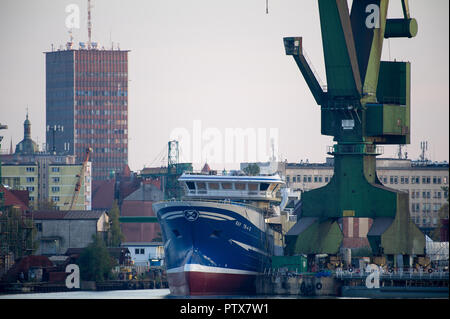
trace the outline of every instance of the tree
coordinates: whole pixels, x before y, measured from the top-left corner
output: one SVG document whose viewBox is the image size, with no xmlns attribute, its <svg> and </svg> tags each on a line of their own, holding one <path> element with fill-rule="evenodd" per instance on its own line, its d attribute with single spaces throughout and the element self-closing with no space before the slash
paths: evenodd
<svg viewBox="0 0 450 319">
<path fill-rule="evenodd" d="M 117 203 L 117 200 L 115 200 L 112 206 L 112 207 L 108 213 L 110 221 L 109 239 L 108 242 L 109 246 L 114 247 L 118 247 L 121 243 L 124 238 L 124 236 L 120 228 L 119 218 L 120 212 L 119 207 Z"/>
<path fill-rule="evenodd" d="M 157 237 L 155 237 L 150 241 L 155 242 L 161 242 L 163 241 L 162 234 L 161 232 L 158 232 L 156 236 Z"/>
<path fill-rule="evenodd" d="M 33 209 L 33 210 L 44 211 L 52 211 L 57 209 L 57 207 L 56 203 L 51 200 L 41 199 L 43 200 L 39 200 L 35 205 L 31 205 Z"/>
<path fill-rule="evenodd" d="M 81 279 L 83 280 L 90 281 L 101 282 L 112 277 L 112 269 L 115 265 L 115 261 L 111 256 L 108 251 L 105 243 L 100 236 L 95 236 L 94 234 L 93 242 L 86 247 L 81 253 L 77 263 L 80 269 Z"/>
<path fill-rule="evenodd" d="M 253 163 L 251 164 L 250 164 L 242 170 L 247 174 L 247 175 L 252 176 L 258 175 L 260 173 L 260 169 L 258 165 L 254 163 Z"/>
</svg>

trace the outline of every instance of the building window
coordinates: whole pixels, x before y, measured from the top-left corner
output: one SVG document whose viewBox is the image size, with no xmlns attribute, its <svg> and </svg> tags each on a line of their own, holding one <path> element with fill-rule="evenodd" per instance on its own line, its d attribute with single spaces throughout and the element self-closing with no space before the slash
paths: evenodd
<svg viewBox="0 0 450 319">
<path fill-rule="evenodd" d="M 312 176 L 308 176 L 308 182 L 312 182 Z"/>
<path fill-rule="evenodd" d="M 60 168 L 58 167 L 52 167 L 52 172 L 60 172 Z"/>
<path fill-rule="evenodd" d="M 27 177 L 26 180 L 28 182 L 34 182 L 34 177 Z"/>
<path fill-rule="evenodd" d="M 29 172 L 34 172 L 35 170 L 35 168 L 33 167 L 26 167 L 26 171 Z"/>
<path fill-rule="evenodd" d="M 34 201 L 34 196 L 29 196 L 29 201 Z"/>
<path fill-rule="evenodd" d="M 322 176 L 318 176 L 318 182 L 321 183 L 322 183 Z"/>
<path fill-rule="evenodd" d="M 394 182 L 393 176 L 391 176 L 390 179 L 390 184 L 393 184 Z"/>
<path fill-rule="evenodd" d="M 54 203 L 55 201 L 55 203 L 60 201 L 60 197 L 58 196 L 52 196 L 51 198 Z"/>
<path fill-rule="evenodd" d="M 288 176 L 290 175 L 286 176 L 286 182 L 289 183 L 290 181 L 290 176 Z"/>
<path fill-rule="evenodd" d="M 329 179 L 329 177 L 327 176 L 325 176 L 325 183 L 328 183 Z"/>
<path fill-rule="evenodd" d="M 53 187 L 52 188 L 52 192 L 59 192 L 60 191 L 60 187 L 56 186 L 55 186 Z"/>
<path fill-rule="evenodd" d="M 297 181 L 296 176 L 293 176 L 293 183 L 296 183 Z"/>
<path fill-rule="evenodd" d="M 42 232 L 42 223 L 35 223 L 36 228 L 38 232 Z"/>
<path fill-rule="evenodd" d="M 143 248 L 135 248 L 135 253 L 136 255 L 140 254 L 144 255 L 142 254 L 145 254 L 145 249 Z"/>
<path fill-rule="evenodd" d="M 26 190 L 29 192 L 33 192 L 35 188 L 32 186 L 28 186 L 27 188 L 26 186 Z"/>
<path fill-rule="evenodd" d="M 412 212 L 418 213 L 419 211 L 420 213 L 420 204 L 418 203 L 413 203 L 411 207 Z"/>
<path fill-rule="evenodd" d="M 431 198 L 431 192 L 429 191 L 423 191 L 422 194 L 422 198 L 429 198 L 427 199 Z"/>
<path fill-rule="evenodd" d="M 60 177 L 53 177 L 53 182 L 55 183 L 59 183 L 60 181 Z"/>
<path fill-rule="evenodd" d="M 314 182 L 317 183 L 318 181 L 318 176 L 314 176 Z"/>
</svg>

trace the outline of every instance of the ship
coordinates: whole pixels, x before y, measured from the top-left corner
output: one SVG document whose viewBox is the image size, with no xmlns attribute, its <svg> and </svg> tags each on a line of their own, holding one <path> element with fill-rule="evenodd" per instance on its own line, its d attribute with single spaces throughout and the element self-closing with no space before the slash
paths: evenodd
<svg viewBox="0 0 450 319">
<path fill-rule="evenodd" d="M 256 293 L 255 284 L 256 277 L 270 267 L 272 255 L 277 248 L 274 242 L 274 231 L 266 221 L 268 217 L 278 214 L 282 198 L 284 182 L 278 174 L 270 175 L 246 176 L 235 172 L 218 174 L 213 171 L 206 173 L 184 172 L 178 180 L 185 190 L 185 195 L 179 200 L 167 200 L 154 203 L 153 208 L 161 225 L 164 247 L 166 271 L 171 296 L 218 295 L 249 295 Z"/>
</svg>

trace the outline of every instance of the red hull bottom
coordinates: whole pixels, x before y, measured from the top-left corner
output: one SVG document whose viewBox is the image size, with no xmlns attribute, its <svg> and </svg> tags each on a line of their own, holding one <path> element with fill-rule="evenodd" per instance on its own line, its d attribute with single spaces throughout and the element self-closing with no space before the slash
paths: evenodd
<svg viewBox="0 0 450 319">
<path fill-rule="evenodd" d="M 209 272 L 189 271 L 185 271 L 181 272 L 173 273 L 168 274 L 168 281 L 171 294 L 175 296 L 202 295 L 230 295 L 255 294 L 256 290 L 255 285 L 255 275 L 241 274 L 213 273 Z"/>
</svg>

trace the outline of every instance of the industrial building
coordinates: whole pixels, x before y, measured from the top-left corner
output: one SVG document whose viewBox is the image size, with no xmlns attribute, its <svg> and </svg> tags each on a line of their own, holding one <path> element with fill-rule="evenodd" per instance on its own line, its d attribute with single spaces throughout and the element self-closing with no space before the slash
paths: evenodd
<svg viewBox="0 0 450 319">
<path fill-rule="evenodd" d="M 436 162 L 406 159 L 388 158 L 376 158 L 376 170 L 378 178 L 384 186 L 409 193 L 410 211 L 410 217 L 423 232 L 429 235 L 439 224 L 438 211 L 446 201 L 448 197 L 448 190 L 442 189 L 449 186 L 449 162 Z M 277 171 L 285 177 L 286 185 L 293 191 L 304 192 L 324 186 L 330 181 L 334 173 L 334 163 L 333 158 L 327 158 L 325 163 L 311 163 L 304 161 L 297 163 L 280 162 L 276 165 L 272 164 L 272 170 L 265 173 L 273 173 Z M 351 233 L 365 235 L 370 227 L 367 220 L 362 219 L 346 219 L 352 224 L 344 226 L 344 232 L 348 228 Z M 262 163 L 256 163 L 264 169 L 269 165 Z M 241 170 L 245 167 L 250 163 L 241 163 Z"/>
<path fill-rule="evenodd" d="M 109 228 L 109 218 L 106 211 L 62 211 L 58 212 L 52 211 L 36 211 L 31 213 L 33 219 L 37 230 L 37 235 L 35 240 L 39 242 L 39 245 L 35 255 L 64 255 L 69 248 L 83 248 L 88 246 L 93 240 L 93 235 L 105 236 Z"/>
<path fill-rule="evenodd" d="M 115 173 L 122 173 L 128 162 L 128 51 L 99 48 L 96 43 L 89 43 L 88 47 L 80 41 L 79 49 L 75 49 L 72 42 L 68 42 L 65 49 L 53 50 L 45 53 L 46 61 L 46 121 L 47 129 L 46 136 L 47 150 L 57 154 L 75 155 L 78 162 L 83 161 L 86 149 L 90 147 L 94 151 L 91 155 L 93 165 L 92 170 L 92 176 L 94 180 L 105 180 Z"/>
</svg>

